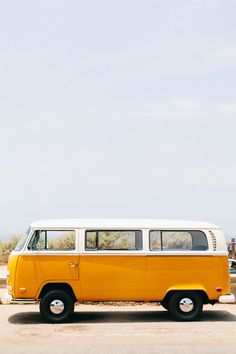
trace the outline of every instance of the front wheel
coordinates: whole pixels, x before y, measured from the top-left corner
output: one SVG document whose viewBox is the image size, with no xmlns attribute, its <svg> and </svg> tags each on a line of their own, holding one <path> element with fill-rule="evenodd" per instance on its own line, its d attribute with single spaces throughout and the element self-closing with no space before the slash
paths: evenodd
<svg viewBox="0 0 236 354">
<path fill-rule="evenodd" d="M 176 319 L 180 321 L 193 321 L 195 320 L 201 315 L 203 306 L 203 302 L 201 297 L 197 292 L 191 291 L 181 291 L 172 295 L 170 299 L 168 309 L 172 316 Z"/>
<path fill-rule="evenodd" d="M 53 290 L 48 292 L 47 292 L 42 298 L 40 302 L 40 312 L 42 317 L 48 322 L 54 323 L 58 323 L 67 322 L 71 317 L 74 311 L 74 302 L 72 298 L 69 294 L 64 291 L 60 290 Z"/>
</svg>

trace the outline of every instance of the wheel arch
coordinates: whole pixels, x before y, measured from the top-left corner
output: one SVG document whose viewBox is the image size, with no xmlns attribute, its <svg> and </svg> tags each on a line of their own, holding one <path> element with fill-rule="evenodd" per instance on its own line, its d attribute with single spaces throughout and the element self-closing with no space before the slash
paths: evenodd
<svg viewBox="0 0 236 354">
<path fill-rule="evenodd" d="M 178 292 L 182 292 L 182 291 L 198 293 L 201 297 L 204 305 L 205 304 L 212 303 L 213 305 L 213 302 L 209 300 L 209 298 L 205 290 L 203 289 L 195 289 L 183 288 L 179 289 L 179 288 L 177 289 L 172 289 L 168 290 L 168 291 L 162 301 L 163 303 L 168 304 L 169 301 L 173 294 L 177 293 Z"/>
<path fill-rule="evenodd" d="M 38 296 L 39 301 L 47 292 L 54 290 L 60 290 L 64 291 L 69 294 L 70 294 L 74 302 L 78 301 L 77 300 L 73 290 L 71 286 L 67 283 L 60 282 L 58 283 L 50 283 L 44 284 L 44 285 L 41 290 Z"/>
</svg>

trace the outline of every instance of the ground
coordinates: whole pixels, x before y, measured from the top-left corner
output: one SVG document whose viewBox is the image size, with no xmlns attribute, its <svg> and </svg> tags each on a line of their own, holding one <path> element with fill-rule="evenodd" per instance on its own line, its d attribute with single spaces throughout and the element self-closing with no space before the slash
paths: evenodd
<svg viewBox="0 0 236 354">
<path fill-rule="evenodd" d="M 38 305 L 0 305 L 0 350 L 1 354 L 54 353 L 60 354 L 65 353 L 97 354 L 144 353 L 189 353 L 215 353 L 236 353 L 235 343 L 236 333 L 236 305 L 226 305 L 218 304 L 213 306 L 207 305 L 200 320 L 195 322 L 175 322 L 161 306 L 153 305 L 119 306 L 81 305 L 77 306 L 71 323 L 63 324 L 48 324 L 43 322 L 38 311 Z"/>
</svg>

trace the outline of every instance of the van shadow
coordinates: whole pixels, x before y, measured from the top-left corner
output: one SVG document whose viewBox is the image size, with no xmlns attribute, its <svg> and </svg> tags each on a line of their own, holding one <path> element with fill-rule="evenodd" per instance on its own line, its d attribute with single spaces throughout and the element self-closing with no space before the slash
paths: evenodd
<svg viewBox="0 0 236 354">
<path fill-rule="evenodd" d="M 91 311 L 87 312 L 83 311 L 81 312 L 77 311 L 79 312 L 75 312 L 70 322 L 75 324 L 104 323 L 124 323 L 155 322 L 174 322 L 175 320 L 171 317 L 167 311 Z M 35 324 L 46 323 L 41 317 L 39 312 L 21 312 L 10 316 L 8 319 L 9 323 L 14 324 L 21 325 L 28 324 L 32 325 Z M 205 310 L 202 314 L 198 322 L 236 322 L 236 316 L 231 313 L 227 311 L 209 311 Z"/>
</svg>

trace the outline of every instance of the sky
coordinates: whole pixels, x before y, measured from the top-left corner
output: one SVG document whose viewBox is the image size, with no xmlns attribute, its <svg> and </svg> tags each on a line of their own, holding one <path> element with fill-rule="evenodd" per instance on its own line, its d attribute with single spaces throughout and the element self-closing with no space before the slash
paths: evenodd
<svg viewBox="0 0 236 354">
<path fill-rule="evenodd" d="M 236 89 L 236 3 L 232 0 L 125 0 L 115 1 L 42 0 L 37 2 L 23 1 L 1 2 L 0 12 L 0 235 L 23 232 L 32 220 L 60 218 L 153 218 L 199 220 L 212 222 L 223 227 L 227 236 L 236 236 Z"/>
</svg>

